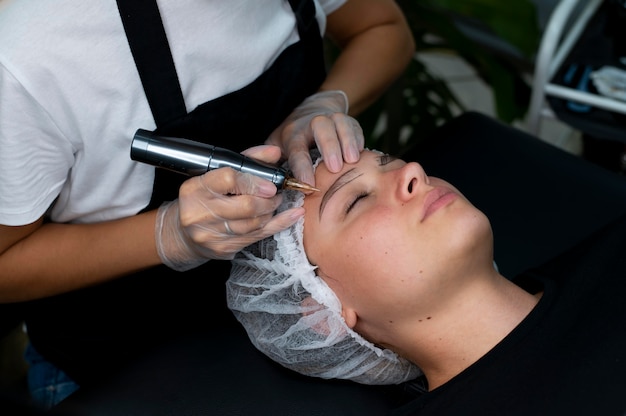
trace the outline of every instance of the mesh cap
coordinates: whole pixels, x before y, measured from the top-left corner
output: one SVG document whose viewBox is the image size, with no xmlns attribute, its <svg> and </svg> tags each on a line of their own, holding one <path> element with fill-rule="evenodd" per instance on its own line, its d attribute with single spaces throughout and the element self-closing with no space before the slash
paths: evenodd
<svg viewBox="0 0 626 416">
<path fill-rule="evenodd" d="M 227 284 L 227 298 L 228 306 L 245 329 L 251 341 L 256 348 L 281 365 L 304 375 L 329 379 L 345 379 L 365 384 L 396 384 L 416 378 L 422 373 L 416 366 L 390 350 L 381 348 L 368 341 L 347 326 L 341 314 L 341 303 L 335 294 L 315 272 L 316 267 L 310 264 L 304 251 L 303 240 L 304 219 L 300 219 L 297 223 L 287 229 L 248 247 L 239 253 L 232 262 L 231 274 Z M 284 190 L 282 203 L 278 210 L 280 212 L 292 207 L 303 206 L 304 194 L 298 191 Z M 311 152 L 316 167 L 321 159 L 317 151 Z"/>
</svg>

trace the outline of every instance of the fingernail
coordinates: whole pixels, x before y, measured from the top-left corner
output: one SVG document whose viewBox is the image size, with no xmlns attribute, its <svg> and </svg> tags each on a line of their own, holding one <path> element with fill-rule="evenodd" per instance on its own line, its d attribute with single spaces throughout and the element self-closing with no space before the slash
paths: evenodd
<svg viewBox="0 0 626 416">
<path fill-rule="evenodd" d="M 289 214 L 289 217 L 290 219 L 295 221 L 299 219 L 303 216 L 305 212 L 304 208 L 300 207 L 295 207 L 297 208 L 293 208 Z"/>
<path fill-rule="evenodd" d="M 342 160 L 339 159 L 336 154 L 332 154 L 329 158 L 324 160 L 324 162 L 329 170 L 334 173 L 338 172 L 341 169 L 342 165 Z"/>
<path fill-rule="evenodd" d="M 309 185 L 314 186 L 315 184 L 315 180 L 314 176 L 304 174 L 301 180 L 305 183 Z"/>
<path fill-rule="evenodd" d="M 275 195 L 277 191 L 277 190 L 276 186 L 272 183 L 268 181 L 260 181 L 258 185 L 257 191 L 259 196 L 264 197 L 271 197 Z"/>
<path fill-rule="evenodd" d="M 358 161 L 360 154 L 360 153 L 355 144 L 351 144 L 348 149 L 348 153 L 346 159 L 347 162 L 354 163 Z"/>
</svg>

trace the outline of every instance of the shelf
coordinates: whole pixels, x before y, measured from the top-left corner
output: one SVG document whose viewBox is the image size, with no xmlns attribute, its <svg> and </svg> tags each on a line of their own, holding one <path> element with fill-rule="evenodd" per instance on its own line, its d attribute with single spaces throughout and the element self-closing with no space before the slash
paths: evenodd
<svg viewBox="0 0 626 416">
<path fill-rule="evenodd" d="M 562 0 L 555 9 L 544 34 L 537 59 L 529 117 L 529 130 L 533 133 L 538 134 L 541 117 L 551 115 L 588 135 L 598 138 L 626 142 L 626 102 L 599 95 L 589 80 L 589 91 L 581 91 L 565 82 L 567 72 L 572 64 L 580 66 L 588 65 L 594 70 L 606 65 L 626 69 L 615 52 L 614 36 L 608 33 L 609 2 L 600 0 Z M 576 112 L 567 107 L 568 101 L 590 106 L 588 112 Z"/>
</svg>

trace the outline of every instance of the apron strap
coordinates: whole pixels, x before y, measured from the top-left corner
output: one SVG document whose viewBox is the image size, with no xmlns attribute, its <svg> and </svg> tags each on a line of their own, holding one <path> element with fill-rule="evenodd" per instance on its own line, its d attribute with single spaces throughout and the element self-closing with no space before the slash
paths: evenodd
<svg viewBox="0 0 626 416">
<path fill-rule="evenodd" d="M 313 0 L 287 0 L 296 18 L 300 41 L 286 49 L 268 71 L 262 74 L 251 84 L 239 90 L 200 105 L 188 113 L 177 73 L 159 10 L 157 0 L 116 0 L 126 35 L 156 126 L 156 133 L 188 138 L 204 142 L 208 138 L 220 145 L 218 139 L 231 137 L 234 133 L 231 129 L 235 123 L 241 125 L 233 114 L 250 114 L 250 103 L 265 103 L 258 97 L 272 92 L 275 104 L 269 117 L 261 116 L 245 117 L 251 124 L 257 127 L 252 134 L 244 128 L 235 128 L 240 136 L 245 136 L 247 141 L 239 140 L 236 146 L 251 145 L 249 137 L 270 134 L 269 123 L 280 123 L 299 102 L 318 87 L 325 74 L 322 44 Z M 151 200 L 142 212 L 158 207 L 162 202 L 175 199 L 178 195 L 178 188 L 187 177 L 167 170 L 155 168 L 155 175 Z M 296 60 L 297 70 L 292 67 L 292 59 Z"/>
<path fill-rule="evenodd" d="M 157 127 L 164 125 L 175 119 L 185 116 L 187 112 L 178 77 L 156 0 L 117 0 L 117 4 L 132 54 L 136 65 Z"/>
<path fill-rule="evenodd" d="M 127 39 L 145 91 L 157 128 L 165 125 L 174 120 L 184 117 L 187 113 L 186 108 L 177 73 L 156 0 L 117 0 L 118 9 L 122 20 Z M 315 16 L 315 6 L 311 0 L 289 0 L 290 5 L 296 16 L 298 29 L 301 39 L 311 34 L 310 26 L 317 23 Z"/>
<path fill-rule="evenodd" d="M 298 30 L 301 40 L 306 34 L 311 32 L 309 30 L 312 24 L 317 24 L 315 13 L 316 12 L 315 7 L 313 1 L 305 0 L 289 0 L 290 6 L 296 17 Z"/>
</svg>

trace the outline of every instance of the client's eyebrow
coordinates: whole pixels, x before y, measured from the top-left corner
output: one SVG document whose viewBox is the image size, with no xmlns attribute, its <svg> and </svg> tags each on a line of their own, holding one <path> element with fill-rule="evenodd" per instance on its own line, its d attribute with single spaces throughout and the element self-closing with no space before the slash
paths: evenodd
<svg viewBox="0 0 626 416">
<path fill-rule="evenodd" d="M 352 168 L 340 175 L 335 181 L 328 189 L 324 195 L 321 202 L 319 212 L 320 220 L 323 213 L 325 206 L 330 198 L 342 187 L 362 175 L 362 173 L 356 174 L 355 168 Z"/>
</svg>

